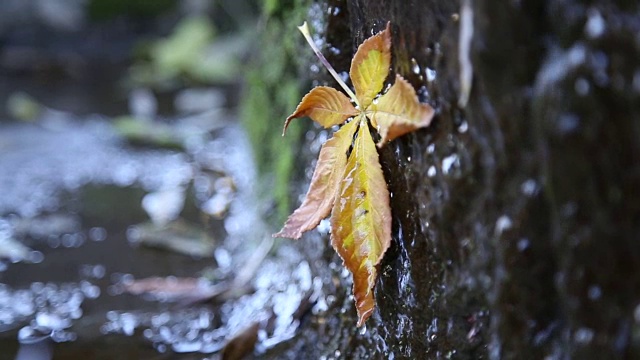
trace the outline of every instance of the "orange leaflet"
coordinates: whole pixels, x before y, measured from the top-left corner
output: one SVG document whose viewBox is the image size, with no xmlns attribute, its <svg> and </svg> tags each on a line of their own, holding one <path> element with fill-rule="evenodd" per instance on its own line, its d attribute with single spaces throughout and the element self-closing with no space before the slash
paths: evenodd
<svg viewBox="0 0 640 360">
<path fill-rule="evenodd" d="M 347 160 L 347 152 L 350 148 L 356 127 L 356 122 L 350 122 L 335 133 L 333 137 L 323 144 L 311 182 L 310 187 L 301 206 L 288 218 L 282 230 L 273 236 L 278 237 L 284 237 L 296 239 L 300 238 L 303 232 L 313 229 L 318 225 L 321 220 L 328 216 L 334 203 L 338 188 Z"/>
<path fill-rule="evenodd" d="M 285 122 L 283 133 L 284 134 L 289 124 L 292 119 L 307 116 L 309 117 L 325 128 L 341 124 L 348 118 L 357 114 L 357 111 L 351 103 L 347 96 L 333 88 L 322 86 L 318 86 L 313 89 L 306 95 L 305 95 L 293 114 L 288 117 Z"/>
<path fill-rule="evenodd" d="M 416 93 L 412 86 L 400 75 L 396 75 L 396 81 L 387 93 L 386 93 L 379 98 L 377 104 L 372 104 L 368 110 L 367 114 L 377 128 L 381 136 L 379 147 L 387 142 L 407 133 L 429 125 L 434 114 L 433 108 L 427 104 L 419 103 Z"/>
<path fill-rule="evenodd" d="M 299 239 L 303 233 L 316 227 L 321 220 L 331 213 L 331 241 L 334 248 L 341 256 L 345 265 L 353 275 L 353 288 L 358 316 L 358 326 L 362 325 L 373 312 L 375 305 L 373 290 L 377 276 L 376 268 L 391 243 L 391 214 L 388 191 L 380 165 L 375 144 L 369 129 L 369 121 L 382 135 L 378 147 L 404 134 L 429 125 L 435 111 L 427 104 L 420 103 L 413 87 L 399 75 L 388 92 L 380 96 L 377 102 L 373 100 L 382 89 L 389 72 L 391 57 L 391 31 L 388 23 L 386 29 L 364 41 L 359 47 L 352 61 L 350 75 L 355 89 L 355 93 L 348 87 L 322 55 L 312 40 L 305 23 L 299 28 L 320 59 L 348 96 L 332 88 L 320 86 L 312 89 L 302 100 L 294 112 L 285 121 L 284 131 L 292 119 L 307 116 L 326 128 L 343 123 L 351 117 L 356 118 L 342 127 L 322 147 L 310 187 L 302 204 L 287 220 L 282 230 L 273 236 Z"/>
</svg>

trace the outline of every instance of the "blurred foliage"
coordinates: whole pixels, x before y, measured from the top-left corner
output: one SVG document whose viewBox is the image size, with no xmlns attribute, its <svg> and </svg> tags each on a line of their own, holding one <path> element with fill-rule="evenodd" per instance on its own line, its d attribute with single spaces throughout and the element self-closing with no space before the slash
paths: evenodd
<svg viewBox="0 0 640 360">
<path fill-rule="evenodd" d="M 139 119 L 131 116 L 124 116 L 113 119 L 114 128 L 118 134 L 122 136 L 130 143 L 134 145 L 151 146 L 165 148 L 183 150 L 182 139 L 177 135 L 172 127 L 168 125 L 143 119 Z"/>
<path fill-rule="evenodd" d="M 264 11 L 267 16 L 270 16 L 275 13 L 279 6 L 279 1 L 277 0 L 265 0 L 264 3 Z"/>
<path fill-rule="evenodd" d="M 88 9 L 89 17 L 94 20 L 107 20 L 122 15 L 145 16 L 153 16 L 158 15 L 174 8 L 177 4 L 177 0 L 90 0 L 88 4 Z"/>
<path fill-rule="evenodd" d="M 223 83 L 230 82 L 236 79 L 240 71 L 239 58 L 246 48 L 247 43 L 246 38 L 241 32 L 224 38 L 216 38 L 216 30 L 211 21 L 205 16 L 193 16 L 182 19 L 176 26 L 172 34 L 151 44 L 144 53 L 146 59 L 138 62 L 131 69 L 131 80 L 134 84 L 156 87 L 174 87 L 185 81 L 196 83 Z"/>
<path fill-rule="evenodd" d="M 169 77 L 176 76 L 179 71 L 188 71 L 193 67 L 199 66 L 199 58 L 206 47 L 213 39 L 215 35 L 215 29 L 209 19 L 205 17 L 198 16 L 184 19 L 176 26 L 172 35 L 166 39 L 158 41 L 151 49 L 151 57 L 156 71 L 163 77 Z"/>
<path fill-rule="evenodd" d="M 27 93 L 21 92 L 14 92 L 7 98 L 6 105 L 7 113 L 12 117 L 18 120 L 30 122 L 36 120 L 41 115 L 43 108 L 41 104 Z"/>
<path fill-rule="evenodd" d="M 255 52 L 252 65 L 247 75 L 247 86 L 242 98 L 241 116 L 254 147 L 256 160 L 260 173 L 265 177 L 272 174 L 263 187 L 273 196 L 277 206 L 276 220 L 283 221 L 288 214 L 292 202 L 290 186 L 297 158 L 296 154 L 300 146 L 304 132 L 300 124 L 296 123 L 290 127 L 286 138 L 281 137 L 283 121 L 296 107 L 301 96 L 299 69 L 301 65 L 298 54 L 301 44 L 296 27 L 306 19 L 311 0 L 275 1 L 271 0 L 264 3 L 264 9 L 266 20 L 259 31 L 259 51 Z"/>
</svg>

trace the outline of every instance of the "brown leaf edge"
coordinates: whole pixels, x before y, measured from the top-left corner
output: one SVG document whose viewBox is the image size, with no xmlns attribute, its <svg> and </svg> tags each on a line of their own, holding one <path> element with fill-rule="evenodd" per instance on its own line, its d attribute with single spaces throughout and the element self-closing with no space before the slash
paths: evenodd
<svg viewBox="0 0 640 360">
<path fill-rule="evenodd" d="M 288 218 L 283 228 L 272 237 L 281 237 L 299 239 L 302 233 L 315 228 L 321 220 L 328 216 L 334 203 L 341 179 L 347 160 L 347 152 L 351 146 L 353 137 L 356 130 L 357 121 L 351 121 L 338 130 L 331 139 L 327 140 L 321 149 L 316 167 L 313 174 L 309 189 L 302 204 Z"/>
</svg>

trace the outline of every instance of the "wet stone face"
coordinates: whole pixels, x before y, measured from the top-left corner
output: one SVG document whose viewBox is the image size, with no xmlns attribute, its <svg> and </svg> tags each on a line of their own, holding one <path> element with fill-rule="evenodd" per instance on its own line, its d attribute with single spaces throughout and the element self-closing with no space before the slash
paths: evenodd
<svg viewBox="0 0 640 360">
<path fill-rule="evenodd" d="M 638 62 L 637 21 L 628 21 L 636 9 L 623 1 L 614 9 L 580 1 L 512 4 L 498 10 L 485 0 L 470 4 L 435 1 L 412 2 L 331 1 L 328 14 L 326 40 L 340 51 L 327 52 L 338 72 L 348 68 L 348 61 L 358 44 L 390 20 L 394 27 L 394 70 L 409 78 L 421 97 L 437 109 L 438 115 L 429 128 L 399 139 L 379 153 L 390 192 L 393 215 L 393 242 L 383 261 L 375 292 L 378 308 L 361 334 L 346 318 L 341 326 L 349 328 L 340 339 L 342 355 L 358 358 L 389 357 L 516 358 L 525 352 L 539 358 L 579 357 L 584 358 L 619 357 L 637 353 L 635 312 L 639 292 L 636 287 L 638 247 L 635 202 L 638 161 L 637 132 L 638 105 L 637 71 Z M 472 42 L 461 47 L 468 22 L 464 11 L 472 12 Z M 467 85 L 473 86 L 463 107 L 459 96 Z M 349 289 L 348 279 L 342 279 L 339 288 Z M 467 71 L 472 69 L 473 77 L 464 81 Z M 336 261 L 327 253 L 327 261 Z"/>
</svg>

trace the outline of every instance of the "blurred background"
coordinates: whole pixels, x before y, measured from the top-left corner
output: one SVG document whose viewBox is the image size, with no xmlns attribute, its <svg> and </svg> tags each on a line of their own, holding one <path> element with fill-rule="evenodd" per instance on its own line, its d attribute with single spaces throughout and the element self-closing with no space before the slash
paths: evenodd
<svg viewBox="0 0 640 360">
<path fill-rule="evenodd" d="M 304 313 L 323 310 L 320 288 L 323 280 L 312 278 L 310 266 L 296 248 L 274 242 L 269 234 L 288 212 L 290 179 L 295 165 L 293 147 L 305 134 L 296 124 L 284 139 L 279 136 L 283 120 L 299 101 L 301 84 L 296 75 L 308 56 L 295 56 L 296 47 L 302 40 L 294 28 L 315 11 L 317 28 L 323 15 L 306 1 L 212 0 L 5 0 L 0 3 L 0 273 L 0 359 L 233 358 L 268 354 L 294 336 Z"/>
</svg>

